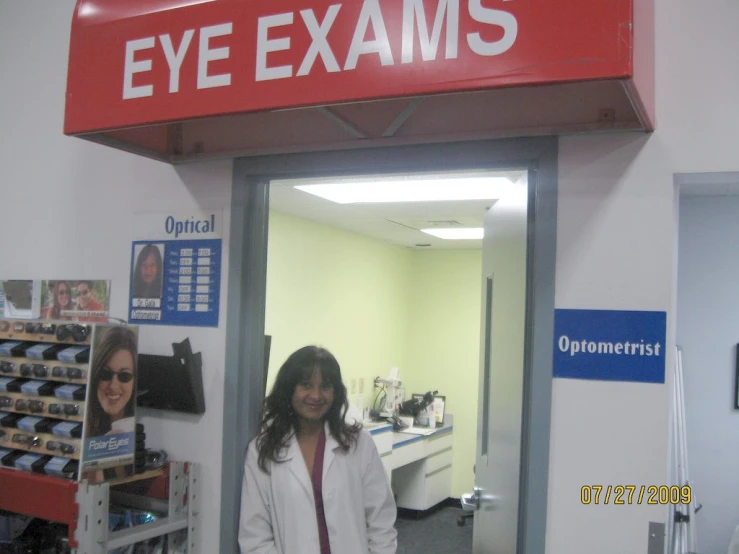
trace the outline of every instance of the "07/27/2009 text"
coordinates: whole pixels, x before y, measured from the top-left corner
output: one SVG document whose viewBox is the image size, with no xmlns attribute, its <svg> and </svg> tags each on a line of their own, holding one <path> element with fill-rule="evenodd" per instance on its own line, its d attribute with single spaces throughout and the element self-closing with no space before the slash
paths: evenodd
<svg viewBox="0 0 739 554">
<path fill-rule="evenodd" d="M 588 505 L 608 504 L 621 505 L 665 505 L 690 504 L 692 499 L 691 486 L 621 485 L 584 485 L 581 489 L 581 503 Z"/>
</svg>

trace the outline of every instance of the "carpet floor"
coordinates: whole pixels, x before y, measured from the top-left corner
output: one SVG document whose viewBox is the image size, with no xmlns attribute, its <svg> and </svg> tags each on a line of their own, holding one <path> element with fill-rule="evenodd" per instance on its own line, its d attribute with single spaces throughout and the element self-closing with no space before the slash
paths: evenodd
<svg viewBox="0 0 739 554">
<path fill-rule="evenodd" d="M 399 516 L 396 522 L 396 528 L 398 532 L 398 545 L 397 554 L 472 554 L 472 536 L 473 528 L 472 519 L 467 519 L 464 526 L 458 526 L 457 521 L 462 513 L 461 508 L 449 507 L 444 507 L 420 519 Z"/>
</svg>

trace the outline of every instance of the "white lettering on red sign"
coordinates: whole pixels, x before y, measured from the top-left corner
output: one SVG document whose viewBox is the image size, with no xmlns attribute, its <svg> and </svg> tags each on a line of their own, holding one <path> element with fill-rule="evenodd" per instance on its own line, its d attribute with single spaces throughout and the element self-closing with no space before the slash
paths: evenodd
<svg viewBox="0 0 739 554">
<path fill-rule="evenodd" d="M 344 67 L 344 71 L 355 69 L 360 55 L 378 53 L 382 66 L 394 65 L 390 44 L 381 9 L 378 0 L 364 0 Z M 376 40 L 365 41 L 365 37 L 371 24 Z"/>
<path fill-rule="evenodd" d="M 495 56 L 503 53 L 512 47 L 515 42 L 517 36 L 518 26 L 516 18 L 508 12 L 483 7 L 480 0 L 469 0 L 469 8 L 470 16 L 475 20 L 479 22 L 502 27 L 504 31 L 504 35 L 500 40 L 493 42 L 485 42 L 481 37 L 480 33 L 469 33 L 466 39 L 471 50 L 477 54 L 483 56 Z"/>
<path fill-rule="evenodd" d="M 228 59 L 230 52 L 230 47 L 210 48 L 210 40 L 215 37 L 230 35 L 232 31 L 232 22 L 204 27 L 199 30 L 197 89 L 201 89 L 225 86 L 231 85 L 231 73 L 226 73 L 215 75 L 209 75 L 208 64 L 212 61 Z M 152 71 L 152 59 L 141 59 L 137 61 L 134 58 L 137 52 L 153 48 L 155 44 L 155 37 L 147 37 L 126 42 L 126 49 L 124 65 L 123 94 L 123 99 L 141 98 L 154 95 L 154 88 L 152 84 L 133 86 L 133 74 Z M 170 34 L 159 35 L 159 41 L 169 68 L 169 93 L 179 93 L 179 84 L 180 70 L 195 31 L 191 29 L 185 31 L 176 52 Z"/>
<path fill-rule="evenodd" d="M 421 56 L 423 61 L 430 61 L 436 59 L 442 24 L 446 16 L 446 48 L 445 59 L 456 59 L 458 50 L 459 0 L 439 0 L 438 6 L 431 34 L 428 33 L 426 22 L 427 20 L 423 0 L 405 0 L 403 7 L 403 26 L 401 63 L 412 63 L 414 46 L 414 32 L 416 24 L 418 28 L 418 35 L 421 48 Z"/>
<path fill-rule="evenodd" d="M 304 22 L 311 36 L 312 42 L 303 60 L 297 73 L 297 76 L 308 75 L 317 57 L 320 56 L 328 72 L 339 72 L 340 68 L 327 40 L 327 34 L 336 18 L 341 7 L 338 3 L 330 6 L 323 21 L 319 24 L 312 10 L 303 10 L 300 12 Z"/>
<path fill-rule="evenodd" d="M 137 51 L 153 48 L 155 44 L 154 36 L 141 39 L 129 41 L 126 44 L 124 68 L 123 91 L 123 99 L 141 98 L 153 95 L 153 85 L 147 85 L 133 86 L 133 75 L 136 73 L 147 72 L 152 69 L 152 62 L 150 59 L 134 61 L 134 57 Z"/>
<path fill-rule="evenodd" d="M 209 45 L 210 38 L 232 34 L 232 22 L 202 28 L 200 32 L 200 38 L 198 64 L 197 87 L 199 89 L 227 86 L 231 85 L 231 74 L 227 73 L 216 75 L 208 75 L 208 62 L 217 60 L 228 59 L 230 51 L 229 47 L 224 47 L 211 49 Z"/>
<path fill-rule="evenodd" d="M 184 34 L 177 52 L 175 52 L 169 34 L 160 35 L 159 38 L 170 70 L 169 93 L 175 93 L 179 91 L 179 81 L 180 69 L 191 40 L 194 34 L 194 30 L 187 30 Z"/>
<path fill-rule="evenodd" d="M 273 15 L 260 18 L 258 20 L 256 64 L 256 80 L 259 81 L 284 78 L 288 78 L 292 76 L 292 66 L 288 65 L 269 68 L 267 66 L 267 53 L 281 51 L 290 49 L 290 38 L 272 39 L 268 39 L 269 28 L 293 24 L 293 13 L 285 13 L 283 14 Z"/>
<path fill-rule="evenodd" d="M 289 12 L 264 16 L 257 18 L 255 78 L 257 82 L 309 75 L 319 58 L 329 73 L 355 70 L 361 56 L 377 56 L 382 66 L 391 66 L 395 64 L 389 36 L 379 0 L 363 0 L 343 66 L 339 62 L 329 40 L 329 34 L 342 7 L 339 2 L 330 6 L 321 22 L 311 8 L 299 11 L 304 26 L 312 40 L 296 73 L 293 65 L 269 65 L 270 53 L 291 51 L 292 47 L 290 36 L 277 37 L 278 28 L 292 26 L 295 22 L 295 12 Z M 468 15 L 477 23 L 499 27 L 504 31 L 502 37 L 494 41 L 483 40 L 481 32 L 471 32 L 460 38 L 460 0 L 439 0 L 430 30 L 424 0 L 403 0 L 400 63 L 413 63 L 416 57 L 414 50 L 417 36 L 422 62 L 434 61 L 438 58 L 442 28 L 445 32 L 444 59 L 457 59 L 460 41 L 464 40 L 472 52 L 480 56 L 497 56 L 509 50 L 515 43 L 518 33 L 518 23 L 514 15 L 506 11 L 483 6 L 481 0 L 467 0 Z M 211 48 L 210 39 L 233 34 L 233 22 L 199 28 L 197 89 L 231 86 L 231 73 L 209 74 L 209 62 L 226 59 L 230 58 L 230 47 Z M 134 75 L 152 71 L 152 59 L 136 54 L 156 46 L 155 36 L 126 41 L 123 83 L 123 99 L 141 98 L 154 95 L 154 84 L 133 85 Z M 169 71 L 169 93 L 177 93 L 180 89 L 180 70 L 195 33 L 193 28 L 184 32 L 176 51 L 169 34 L 159 35 L 159 40 Z M 368 34 L 374 37 L 368 41 Z"/>
</svg>

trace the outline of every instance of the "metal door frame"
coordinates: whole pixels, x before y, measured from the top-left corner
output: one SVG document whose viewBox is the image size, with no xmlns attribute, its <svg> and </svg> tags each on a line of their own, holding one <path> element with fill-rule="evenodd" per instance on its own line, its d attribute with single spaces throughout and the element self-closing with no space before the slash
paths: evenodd
<svg viewBox="0 0 739 554">
<path fill-rule="evenodd" d="M 557 215 L 557 171 L 558 141 L 556 137 L 538 137 L 301 153 L 241 158 L 234 160 L 232 191 L 227 302 L 223 435 L 220 523 L 220 553 L 238 554 L 237 539 L 244 454 L 248 441 L 255 435 L 264 394 L 263 350 L 266 286 L 269 197 L 269 182 L 274 179 L 352 174 L 516 168 L 536 172 L 536 183 L 530 190 L 527 277 L 527 324 L 528 342 L 526 376 L 523 398 L 519 554 L 540 554 L 545 551 L 552 379 L 552 357 Z"/>
</svg>

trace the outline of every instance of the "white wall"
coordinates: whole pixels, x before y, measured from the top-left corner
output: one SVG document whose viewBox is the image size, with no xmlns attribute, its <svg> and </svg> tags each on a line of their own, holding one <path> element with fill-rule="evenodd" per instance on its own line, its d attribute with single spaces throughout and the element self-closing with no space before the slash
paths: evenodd
<svg viewBox="0 0 739 554">
<path fill-rule="evenodd" d="M 736 493 L 739 489 L 739 473 L 735 465 L 739 456 L 739 410 L 734 409 L 736 346 L 739 341 L 739 288 L 738 284 L 739 260 L 736 249 L 739 242 L 739 197 L 683 197 L 680 201 L 677 326 L 677 343 L 682 348 L 689 468 L 697 499 L 704 507 L 697 515 L 697 531 L 701 554 L 725 554 L 733 532 L 739 522 L 739 504 Z"/>
<path fill-rule="evenodd" d="M 667 509 L 659 506 L 582 506 L 579 497 L 582 484 L 668 485 L 668 441 L 670 397 L 675 329 L 676 222 L 673 174 L 679 172 L 726 171 L 737 169 L 735 130 L 739 125 L 739 111 L 735 107 L 739 91 L 739 33 L 739 4 L 727 2 L 696 3 L 689 0 L 656 0 L 657 130 L 649 137 L 627 134 L 562 138 L 560 145 L 560 177 L 556 307 L 660 310 L 668 312 L 668 340 L 667 381 L 664 385 L 581 382 L 558 379 L 553 386 L 547 554 L 614 554 L 646 552 L 648 521 L 666 522 Z"/>
<path fill-rule="evenodd" d="M 7 0 L 0 3 L 0 39 L 2 86 L 0 93 L 0 207 L 4 231 L 0 233 L 0 274 L 5 278 L 91 278 L 112 280 L 111 314 L 125 320 L 129 282 L 130 254 L 134 216 L 137 212 L 186 211 L 199 207 L 213 209 L 229 207 L 233 164 L 229 161 L 176 168 L 62 135 L 69 31 L 75 1 L 71 0 L 48 2 L 16 2 Z M 141 327 L 140 342 L 141 352 L 171 354 L 171 343 L 189 336 L 194 350 L 202 352 L 207 411 L 202 418 L 156 415 L 145 418 L 147 445 L 166 449 L 173 458 L 203 463 L 201 514 L 217 514 L 220 509 L 220 466 L 226 297 L 221 295 L 221 328 Z M 203 551 L 218 552 L 218 518 L 205 516 L 202 529 Z M 227 260 L 223 263 L 222 291 L 227 289 Z M 228 252 L 228 236 L 224 237 L 223 251 Z M 229 229 L 227 209 L 224 229 Z"/>
</svg>

